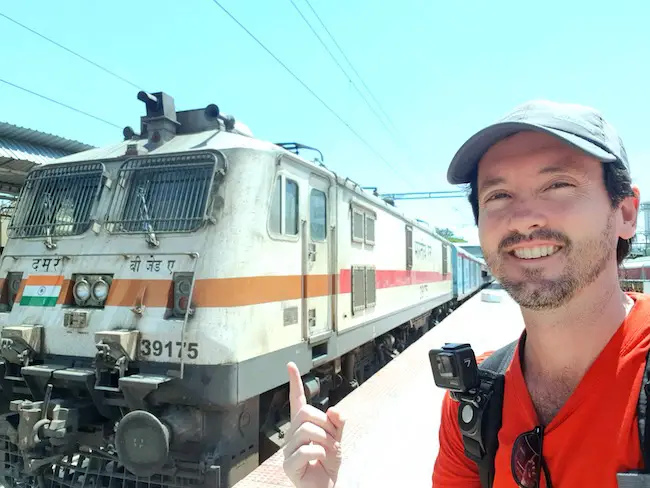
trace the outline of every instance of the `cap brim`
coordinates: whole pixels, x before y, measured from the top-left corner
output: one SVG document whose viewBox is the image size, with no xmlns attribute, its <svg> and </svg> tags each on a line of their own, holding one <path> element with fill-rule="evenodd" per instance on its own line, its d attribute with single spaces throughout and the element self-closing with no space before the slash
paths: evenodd
<svg viewBox="0 0 650 488">
<path fill-rule="evenodd" d="M 522 131 L 531 131 L 545 133 L 555 136 L 567 143 L 604 162 L 611 162 L 616 161 L 616 157 L 593 143 L 570 133 L 544 127 L 529 123 L 519 122 L 505 122 L 492 125 L 480 131 L 470 138 L 458 151 L 453 158 L 448 170 L 447 177 L 449 183 L 456 185 L 470 183 L 471 174 L 486 151 L 493 145 L 507 137 Z"/>
</svg>

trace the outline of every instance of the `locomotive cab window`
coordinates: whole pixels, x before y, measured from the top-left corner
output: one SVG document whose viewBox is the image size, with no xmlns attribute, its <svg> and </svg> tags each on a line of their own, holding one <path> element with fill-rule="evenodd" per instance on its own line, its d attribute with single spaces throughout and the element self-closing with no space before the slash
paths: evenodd
<svg viewBox="0 0 650 488">
<path fill-rule="evenodd" d="M 310 195 L 310 228 L 311 238 L 316 241 L 324 241 L 327 236 L 327 198 L 325 193 L 316 189 L 312 189 Z"/>
<path fill-rule="evenodd" d="M 125 161 L 119 171 L 106 223 L 109 232 L 117 233 L 180 232 L 192 232 L 198 230 L 205 220 L 208 204 L 214 183 L 213 179 L 218 159 L 213 153 L 196 152 L 191 154 L 178 154 L 135 157 Z"/>
<path fill-rule="evenodd" d="M 298 234 L 299 224 L 299 190 L 297 182 L 283 175 L 281 175 L 276 178 L 273 194 L 273 198 L 270 211 L 270 219 L 269 226 L 272 233 L 294 236 Z"/>
<path fill-rule="evenodd" d="M 37 169 L 29 174 L 21 192 L 13 219 L 8 228 L 12 237 L 73 236 L 82 234 L 90 227 L 93 211 L 100 195 L 104 178 L 104 167 L 102 163 L 79 163 L 81 164 L 54 165 Z"/>
</svg>

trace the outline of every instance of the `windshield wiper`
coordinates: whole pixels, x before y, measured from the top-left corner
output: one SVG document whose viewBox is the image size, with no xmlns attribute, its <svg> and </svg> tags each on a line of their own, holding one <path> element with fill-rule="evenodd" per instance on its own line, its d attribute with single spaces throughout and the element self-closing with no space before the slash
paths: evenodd
<svg viewBox="0 0 650 488">
<path fill-rule="evenodd" d="M 45 231 L 46 235 L 46 239 L 44 243 L 47 249 L 52 249 L 56 248 L 56 244 L 53 241 L 52 237 L 52 233 L 54 225 L 54 213 L 52 197 L 50 193 L 45 193 L 44 198 L 42 204 L 44 208 L 45 220 L 50 225 L 46 225 Z"/>
<path fill-rule="evenodd" d="M 145 239 L 150 246 L 155 247 L 159 247 L 159 242 L 156 237 L 153 226 L 151 224 L 151 220 L 149 216 L 145 194 L 144 186 L 138 186 L 138 195 L 142 203 L 141 212 L 140 212 L 145 222 L 145 228 L 148 234 Z"/>
</svg>

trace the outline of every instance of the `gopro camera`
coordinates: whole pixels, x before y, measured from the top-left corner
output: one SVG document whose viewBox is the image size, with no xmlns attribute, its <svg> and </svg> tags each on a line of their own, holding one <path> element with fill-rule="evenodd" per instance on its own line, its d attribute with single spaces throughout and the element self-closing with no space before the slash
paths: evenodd
<svg viewBox="0 0 650 488">
<path fill-rule="evenodd" d="M 438 387 L 460 393 L 466 392 L 479 386 L 478 372 L 478 368 L 474 352 L 469 344 L 446 343 L 441 349 L 433 349 L 428 352 L 435 383 Z"/>
</svg>

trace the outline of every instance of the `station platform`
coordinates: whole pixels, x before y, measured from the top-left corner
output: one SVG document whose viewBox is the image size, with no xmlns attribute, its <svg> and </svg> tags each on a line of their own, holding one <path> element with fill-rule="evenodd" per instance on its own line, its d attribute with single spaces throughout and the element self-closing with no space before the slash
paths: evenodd
<svg viewBox="0 0 650 488">
<path fill-rule="evenodd" d="M 503 290 L 491 287 L 481 291 L 467 301 L 398 357 L 340 402 L 338 406 L 347 420 L 342 442 L 344 456 L 337 488 L 370 488 L 402 486 L 412 488 L 430 488 L 433 468 L 438 449 L 438 434 L 441 404 L 445 391 L 435 386 L 428 357 L 429 350 L 450 342 L 470 343 L 477 356 L 486 351 L 494 350 L 517 338 L 524 328 L 519 307 Z M 234 488 L 272 488 L 293 486 L 284 474 L 282 467 L 284 458 L 281 449 L 248 476 L 236 484 Z"/>
</svg>

